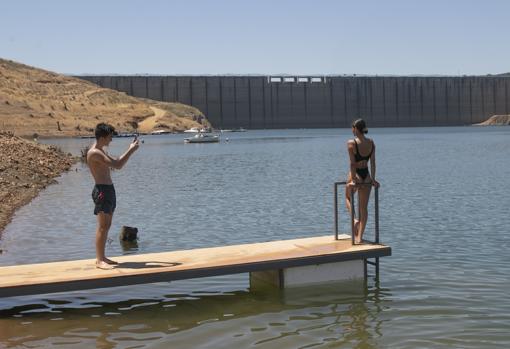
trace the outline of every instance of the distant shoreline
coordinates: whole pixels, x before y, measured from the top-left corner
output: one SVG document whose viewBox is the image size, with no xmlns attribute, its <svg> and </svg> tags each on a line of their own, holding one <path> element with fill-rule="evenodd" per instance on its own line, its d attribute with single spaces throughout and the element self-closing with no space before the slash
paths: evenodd
<svg viewBox="0 0 510 349">
<path fill-rule="evenodd" d="M 468 124 L 462 125 L 446 125 L 424 126 L 382 126 L 370 127 L 373 128 L 380 128 L 384 129 L 393 128 L 425 128 L 460 127 L 483 126 L 510 126 L 510 115 L 496 115 L 481 123 Z M 52 134 L 38 135 L 37 139 L 93 139 L 96 137 L 92 134 L 90 135 L 78 134 L 68 134 L 56 133 Z M 308 129 L 312 130 L 317 129 L 351 129 L 348 127 L 310 127 L 308 128 L 259 128 L 249 129 L 252 131 L 275 130 L 291 130 Z M 133 137 L 135 134 L 141 136 L 152 136 L 152 133 L 140 132 L 141 133 L 134 132 L 126 135 L 115 136 L 114 138 L 126 138 Z M 33 137 L 29 135 L 21 134 L 19 137 L 24 139 L 31 140 Z M 165 134 L 174 134 L 187 135 L 182 131 L 177 132 L 169 132 Z M 221 132 L 220 128 L 217 130 L 213 129 L 213 132 Z M 501 117 L 506 118 L 505 121 L 501 121 Z"/>
</svg>

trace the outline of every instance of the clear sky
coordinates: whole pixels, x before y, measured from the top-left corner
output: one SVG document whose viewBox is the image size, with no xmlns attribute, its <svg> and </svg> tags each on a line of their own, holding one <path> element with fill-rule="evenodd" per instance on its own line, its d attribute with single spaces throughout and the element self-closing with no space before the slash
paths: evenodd
<svg viewBox="0 0 510 349">
<path fill-rule="evenodd" d="M 251 0 L 182 0 L 178 1 L 148 0 L 2 0 L 0 4 L 0 57 L 66 74 L 264 74 L 342 74 L 449 75 L 494 74 L 510 72 L 510 0 L 473 1 L 469 0 Z"/>
</svg>

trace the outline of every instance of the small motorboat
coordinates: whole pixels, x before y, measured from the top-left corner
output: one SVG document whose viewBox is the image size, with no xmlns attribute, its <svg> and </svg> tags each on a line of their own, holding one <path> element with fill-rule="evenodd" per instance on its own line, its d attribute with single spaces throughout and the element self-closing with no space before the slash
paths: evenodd
<svg viewBox="0 0 510 349">
<path fill-rule="evenodd" d="M 155 130 L 150 133 L 152 135 L 157 135 L 168 134 L 172 132 L 168 130 L 163 130 L 159 129 L 161 130 Z"/>
<path fill-rule="evenodd" d="M 196 127 L 193 127 L 189 129 L 184 131 L 184 133 L 197 133 L 201 131 Z"/>
<path fill-rule="evenodd" d="M 219 142 L 220 138 L 218 135 L 199 133 L 191 137 L 183 139 L 185 143 L 212 143 Z"/>
<path fill-rule="evenodd" d="M 198 127 L 193 127 L 189 129 L 184 131 L 184 133 L 204 133 L 211 132 L 211 129 L 209 128 L 203 128 L 199 129 Z"/>
</svg>

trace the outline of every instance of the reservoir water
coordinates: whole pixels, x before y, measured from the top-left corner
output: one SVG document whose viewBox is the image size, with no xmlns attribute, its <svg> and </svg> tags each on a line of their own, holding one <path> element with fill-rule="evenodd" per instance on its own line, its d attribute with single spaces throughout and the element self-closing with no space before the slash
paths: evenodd
<svg viewBox="0 0 510 349">
<path fill-rule="evenodd" d="M 466 127 L 369 129 L 377 147 L 377 177 L 382 186 L 380 190 L 380 225 L 382 242 L 393 247 L 393 256 L 381 259 L 381 282 L 369 278 L 366 284 L 356 281 L 264 293 L 250 293 L 247 274 L 38 296 L 0 299 L 0 348 L 396 348 L 504 348 L 510 346 L 510 252 L 510 160 L 510 127 L 488 128 Z M 113 172 L 118 201 L 107 249 L 108 256 L 155 252 L 333 234 L 333 182 L 345 178 L 348 166 L 346 142 L 353 135 L 346 129 L 252 131 L 224 134 L 220 144 L 183 144 L 183 135 L 148 136 L 123 170 Z M 95 220 L 91 198 L 92 180 L 85 165 L 79 164 L 19 211 L 3 232 L 0 242 L 0 265 L 8 265 L 88 258 L 94 258 Z M 137 247 L 124 250 L 117 239 L 121 225 L 138 226 L 140 239 Z M 47 141 L 75 154 L 91 140 L 60 139 Z M 119 155 L 126 147 L 130 139 L 114 139 L 108 152 Z M 343 208 L 341 230 L 347 233 L 349 224 Z M 372 237 L 373 215 L 371 211 L 366 236 Z"/>
</svg>

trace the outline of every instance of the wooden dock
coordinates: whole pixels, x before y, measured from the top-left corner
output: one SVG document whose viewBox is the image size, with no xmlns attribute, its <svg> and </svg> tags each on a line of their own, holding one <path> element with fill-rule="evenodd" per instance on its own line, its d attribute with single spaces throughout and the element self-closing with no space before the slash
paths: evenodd
<svg viewBox="0 0 510 349">
<path fill-rule="evenodd" d="M 62 292 L 178 280 L 221 275 L 264 271 L 324 264 L 391 256 L 391 247 L 380 244 L 372 244 L 352 245 L 350 235 L 340 235 L 337 241 L 332 235 L 326 236 L 226 246 L 167 252 L 111 257 L 120 263 L 114 270 L 102 270 L 95 268 L 95 260 L 92 259 L 0 267 L 0 297 L 5 297 Z"/>
</svg>

